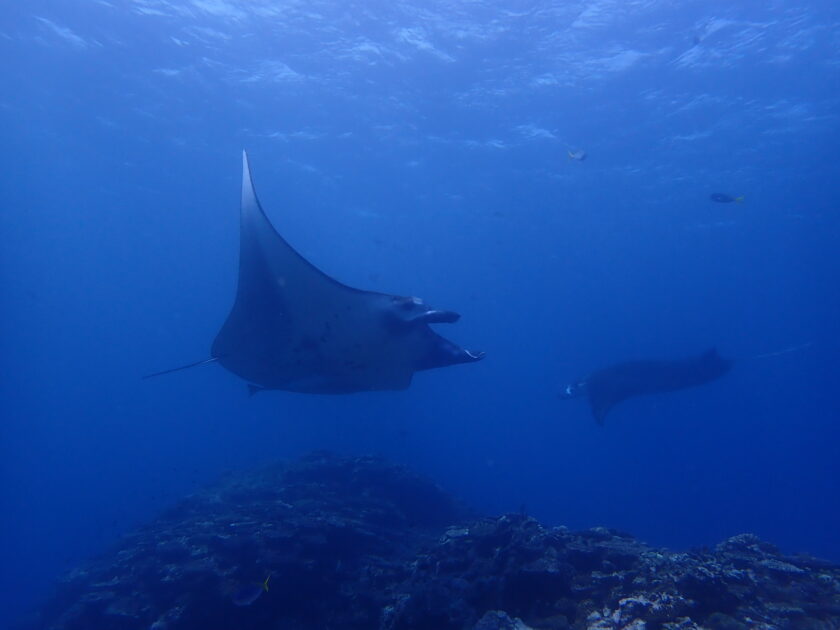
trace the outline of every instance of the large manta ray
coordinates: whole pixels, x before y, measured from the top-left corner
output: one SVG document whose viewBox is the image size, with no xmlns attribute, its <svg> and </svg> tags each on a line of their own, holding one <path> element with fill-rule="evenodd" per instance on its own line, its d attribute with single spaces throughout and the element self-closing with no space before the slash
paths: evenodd
<svg viewBox="0 0 840 630">
<path fill-rule="evenodd" d="M 607 414 L 618 403 L 635 396 L 668 392 L 696 386 L 715 380 L 729 371 L 733 362 L 720 357 L 714 348 L 699 356 L 676 360 L 645 360 L 620 363 L 594 372 L 585 379 L 568 385 L 561 396 L 567 398 L 585 395 L 588 399 L 593 416 L 599 424 L 603 424 Z"/>
<path fill-rule="evenodd" d="M 432 309 L 419 298 L 396 296 L 351 288 L 329 277 L 297 253 L 272 226 L 258 201 L 254 188 L 247 156 L 243 151 L 243 167 L 240 230 L 240 254 L 237 292 L 232 309 L 212 345 L 211 358 L 192 365 L 215 361 L 250 383 L 250 392 L 268 389 L 324 394 L 341 394 L 361 391 L 405 389 L 409 386 L 415 371 L 477 361 L 485 355 L 460 348 L 432 331 L 428 324 L 456 322 L 460 317 L 456 312 Z"/>
</svg>

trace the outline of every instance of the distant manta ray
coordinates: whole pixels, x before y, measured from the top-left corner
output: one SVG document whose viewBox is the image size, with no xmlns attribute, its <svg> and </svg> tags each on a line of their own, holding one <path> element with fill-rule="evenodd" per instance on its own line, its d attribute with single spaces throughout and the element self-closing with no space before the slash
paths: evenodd
<svg viewBox="0 0 840 630">
<path fill-rule="evenodd" d="M 431 330 L 430 324 L 455 322 L 460 318 L 456 312 L 432 309 L 417 297 L 403 297 L 351 288 L 329 277 L 297 253 L 275 230 L 259 204 L 252 181 L 247 155 L 243 151 L 243 168 L 240 222 L 240 256 L 237 292 L 233 307 L 212 345 L 210 358 L 184 366 L 151 374 L 147 378 L 215 361 L 248 382 L 251 393 L 265 389 L 274 389 L 307 393 L 336 394 L 375 390 L 395 390 L 408 388 L 416 371 L 481 360 L 485 353 L 464 350 Z"/>
<path fill-rule="evenodd" d="M 603 424 L 607 414 L 614 406 L 627 399 L 637 396 L 669 392 L 701 385 L 717 379 L 727 373 L 731 368 L 733 361 L 721 358 L 715 349 L 711 349 L 699 356 L 676 360 L 643 360 L 620 363 L 594 372 L 583 380 L 567 385 L 561 397 L 570 398 L 586 395 L 593 415 L 598 424 Z"/>
</svg>

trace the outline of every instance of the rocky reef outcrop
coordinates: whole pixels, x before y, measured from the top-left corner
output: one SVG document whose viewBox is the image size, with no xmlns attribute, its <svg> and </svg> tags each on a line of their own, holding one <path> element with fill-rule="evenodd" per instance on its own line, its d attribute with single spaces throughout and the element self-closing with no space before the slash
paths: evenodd
<svg viewBox="0 0 840 630">
<path fill-rule="evenodd" d="M 737 535 L 712 549 L 678 553 L 652 548 L 621 532 L 600 528 L 579 532 L 544 526 L 524 514 L 478 517 L 430 481 L 377 458 L 349 458 L 317 453 L 294 462 L 227 476 L 213 486 L 180 502 L 152 524 L 124 538 L 115 549 L 67 576 L 36 616 L 21 627 L 33 630 L 554 630 L 840 629 L 840 567 L 806 556 L 788 556 L 750 534 Z M 242 601 L 236 594 L 245 587 L 253 596 Z M 259 587 L 269 577 L 268 592 Z"/>
</svg>

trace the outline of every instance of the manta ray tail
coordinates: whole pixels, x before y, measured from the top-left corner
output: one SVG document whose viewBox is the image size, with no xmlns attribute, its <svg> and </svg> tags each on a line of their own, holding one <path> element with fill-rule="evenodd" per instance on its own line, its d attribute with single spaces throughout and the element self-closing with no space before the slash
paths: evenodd
<svg viewBox="0 0 840 630">
<path fill-rule="evenodd" d="M 213 357 L 202 360 L 185 365 L 141 376 L 143 380 L 171 373 L 206 364 L 217 361 L 219 357 Z"/>
<path fill-rule="evenodd" d="M 812 340 L 811 342 L 804 343 L 788 347 L 782 349 L 746 357 L 746 359 L 762 359 L 775 357 L 804 350 L 810 348 L 813 344 Z"/>
</svg>

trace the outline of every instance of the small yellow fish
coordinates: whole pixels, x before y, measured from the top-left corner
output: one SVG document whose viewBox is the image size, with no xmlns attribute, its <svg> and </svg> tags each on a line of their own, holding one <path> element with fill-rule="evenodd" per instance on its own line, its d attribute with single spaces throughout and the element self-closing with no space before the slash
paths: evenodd
<svg viewBox="0 0 840 630">
<path fill-rule="evenodd" d="M 269 591 L 269 582 L 271 575 L 269 574 L 267 578 L 260 584 L 249 584 L 242 587 L 233 593 L 231 599 L 236 606 L 249 606 L 255 602 L 263 593 Z"/>
</svg>

